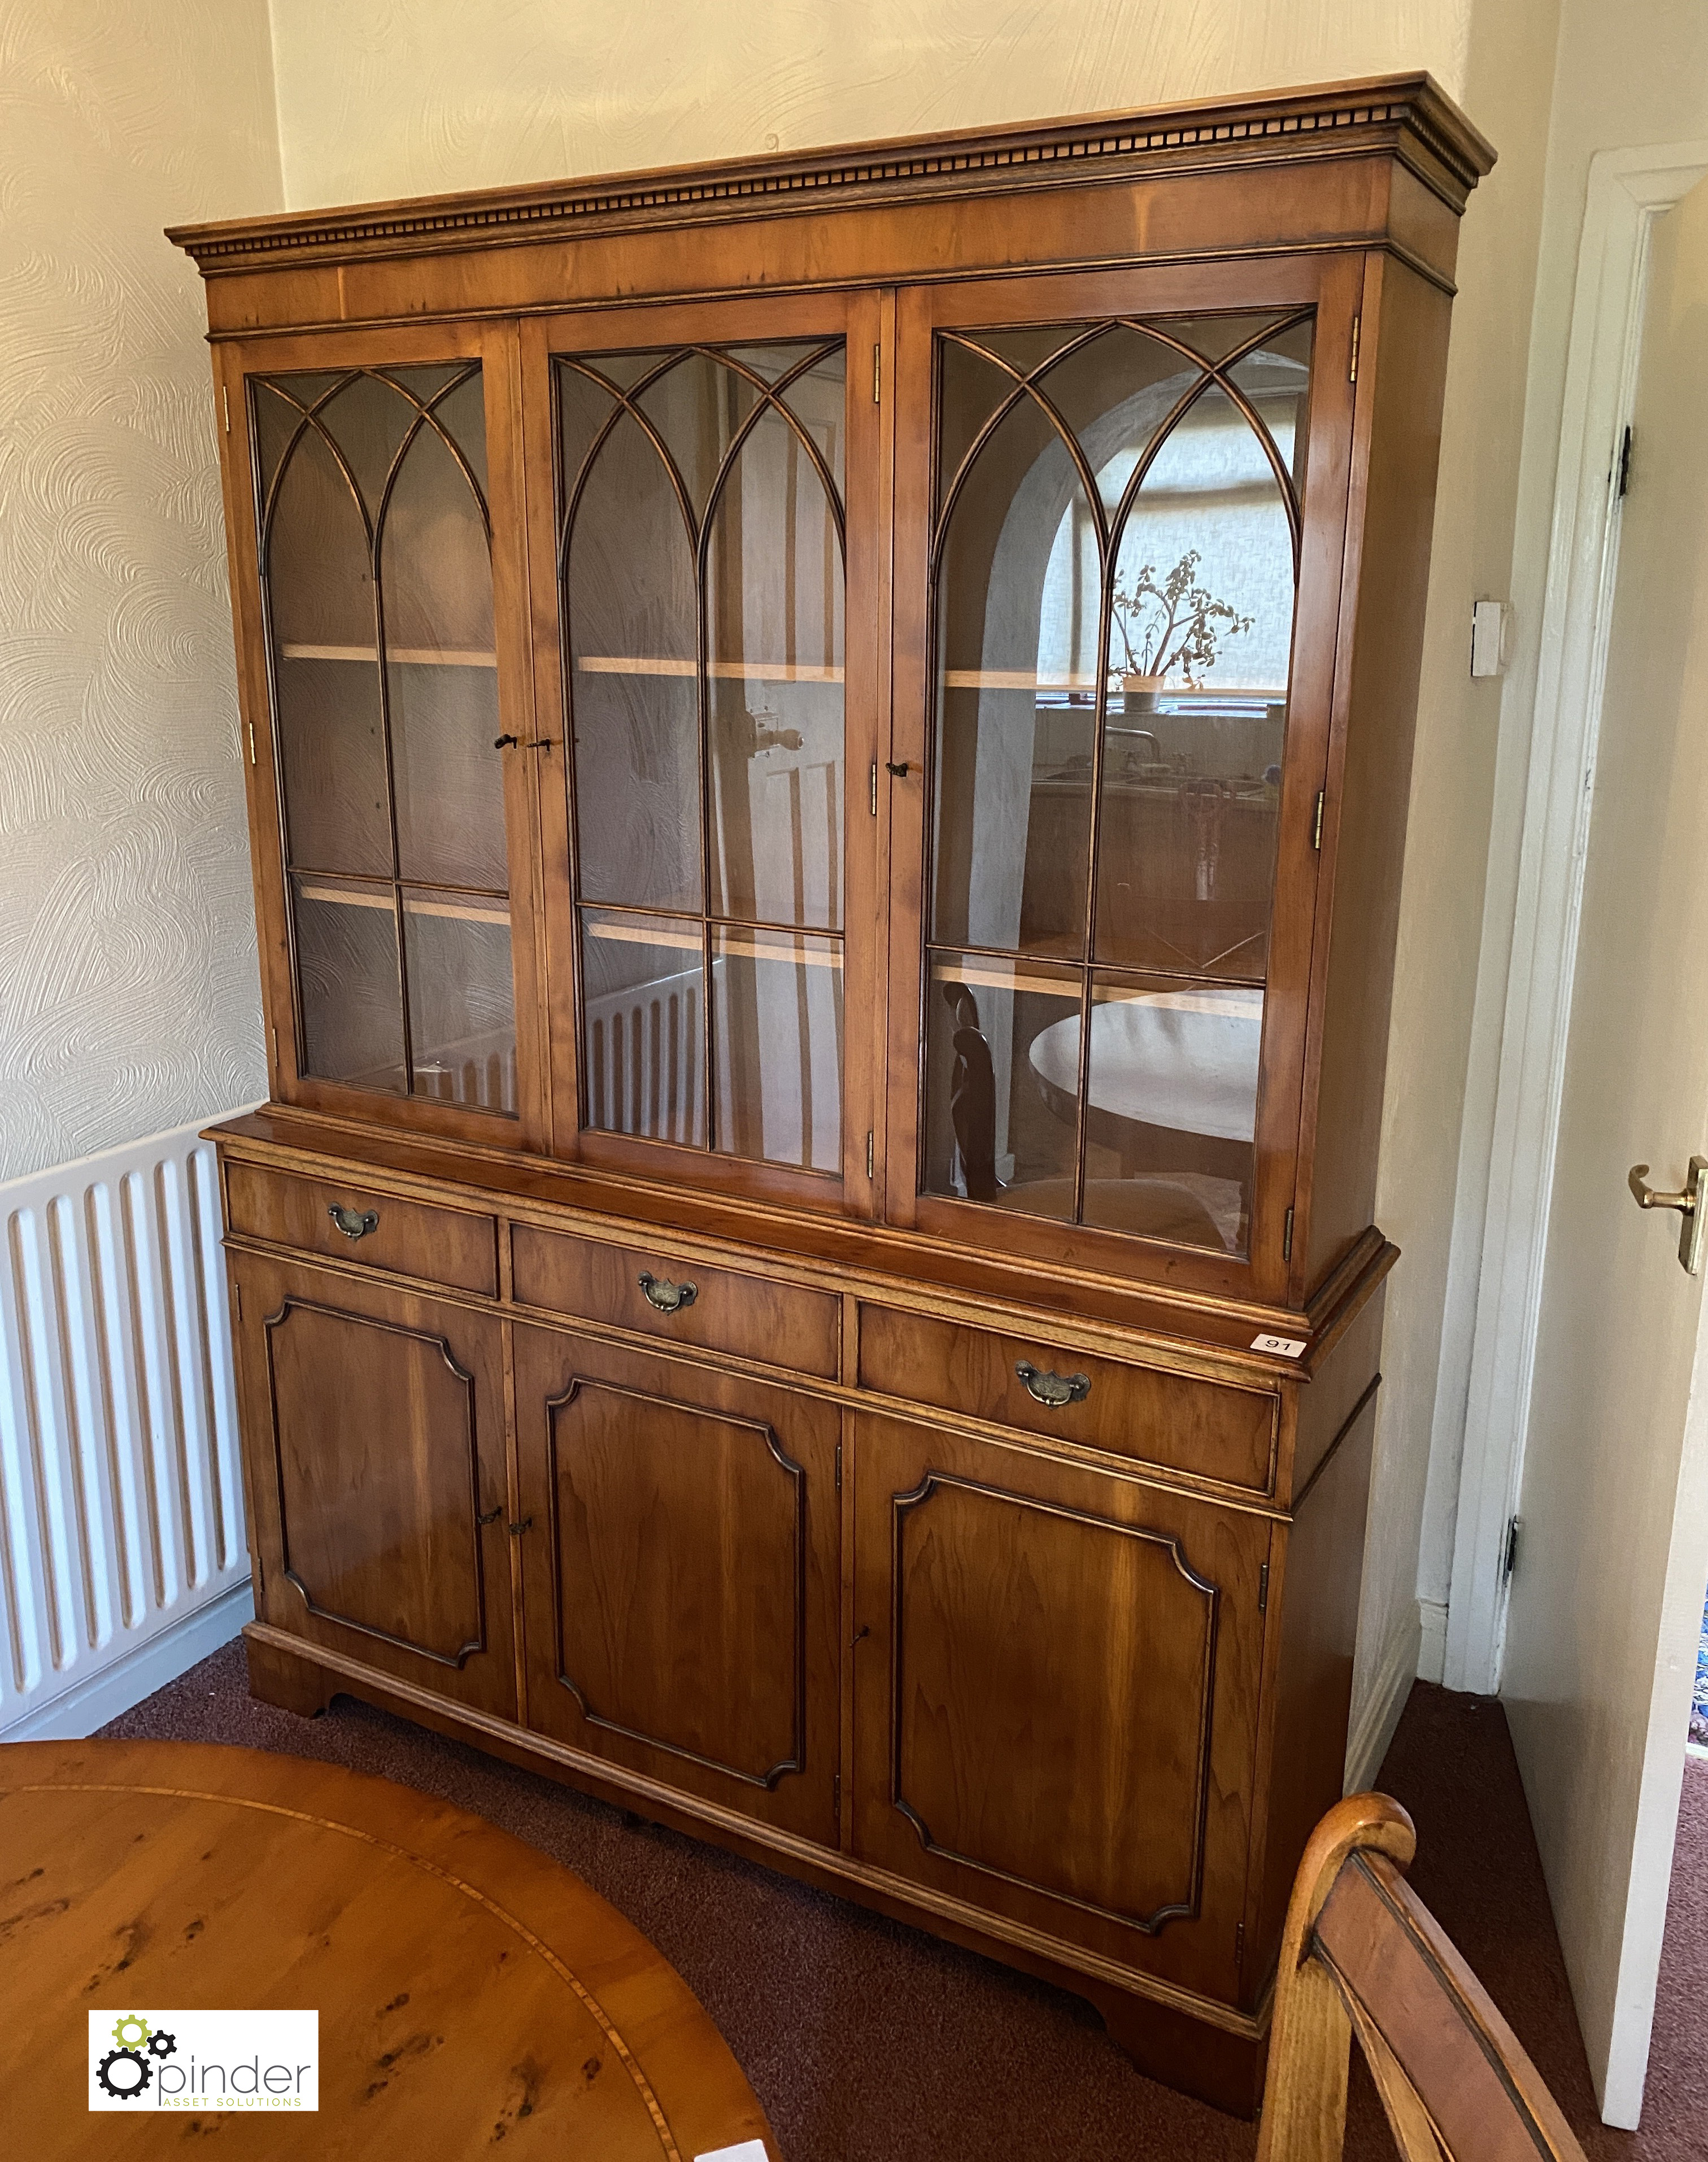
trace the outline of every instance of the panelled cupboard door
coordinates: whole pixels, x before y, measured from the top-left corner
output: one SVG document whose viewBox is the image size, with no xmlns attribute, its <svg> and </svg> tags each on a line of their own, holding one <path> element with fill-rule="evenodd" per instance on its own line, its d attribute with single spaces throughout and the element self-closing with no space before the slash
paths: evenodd
<svg viewBox="0 0 1708 2162">
<path fill-rule="evenodd" d="M 881 1418 L 861 1416 L 856 1425 L 854 1840 L 859 1858 L 1026 1926 L 1228 2002 L 1235 1998 L 1250 1833 L 1262 1632 L 1259 1578 L 1270 1547 L 1266 1520 L 1044 1458 Z"/>
<path fill-rule="evenodd" d="M 563 767 L 541 768 L 544 888 L 551 966 L 555 1152 L 600 1164 L 864 1215 L 872 1210 L 866 1141 L 875 1120 L 876 719 L 885 687 L 880 409 L 873 399 L 880 310 L 873 294 L 830 293 L 563 316 L 523 326 L 530 494 L 530 551 L 539 711 L 569 747 Z"/>
<path fill-rule="evenodd" d="M 1304 258 L 903 289 L 897 311 L 894 744 L 885 756 L 893 892 L 886 1206 L 890 1220 L 1048 1260 L 1133 1267 L 1139 1240 L 1181 1282 L 1279 1295 L 1294 1193 L 1317 890 L 1316 810 L 1328 770 L 1355 393 L 1348 363 L 1363 271 L 1357 258 Z"/>
<path fill-rule="evenodd" d="M 244 1256 L 233 1258 L 252 1538 L 262 1574 L 258 1618 L 459 1702 L 514 1719 L 516 1700 L 502 1359 L 497 1319 L 366 1282 Z"/>
<path fill-rule="evenodd" d="M 834 1790 L 839 1744 L 837 1648 L 840 1536 L 837 1407 L 754 1381 L 568 1334 L 520 1326 L 514 1330 L 514 1378 L 522 1499 L 528 1724 L 575 1748 L 806 1837 L 836 1843 Z"/>
<path fill-rule="evenodd" d="M 536 769 L 562 759 L 534 725 L 527 654 L 516 339 L 513 327 L 465 324 L 261 341 L 223 349 L 220 384 L 232 424 L 248 431 L 249 457 L 227 461 L 227 509 L 251 762 L 252 832 L 276 1096 L 297 1104 L 499 1146 L 542 1145 L 545 1099 L 534 906 Z"/>
</svg>

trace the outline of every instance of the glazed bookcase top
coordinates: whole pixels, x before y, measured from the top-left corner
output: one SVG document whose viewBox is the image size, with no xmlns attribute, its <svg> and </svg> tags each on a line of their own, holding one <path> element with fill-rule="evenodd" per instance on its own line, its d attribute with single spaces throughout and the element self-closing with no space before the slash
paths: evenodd
<svg viewBox="0 0 1708 2162">
<path fill-rule="evenodd" d="M 1444 356 L 1459 214 L 1493 152 L 1426 76 L 178 230 L 210 282 L 274 1103 L 290 1115 L 499 1167 L 574 1167 L 639 1217 L 655 1193 L 799 1256 L 870 1234 L 902 1271 L 1008 1266 L 1087 1296 L 1097 1277 L 1239 1313 L 1300 1315 L 1386 1248 L 1371 1221 Z"/>
</svg>

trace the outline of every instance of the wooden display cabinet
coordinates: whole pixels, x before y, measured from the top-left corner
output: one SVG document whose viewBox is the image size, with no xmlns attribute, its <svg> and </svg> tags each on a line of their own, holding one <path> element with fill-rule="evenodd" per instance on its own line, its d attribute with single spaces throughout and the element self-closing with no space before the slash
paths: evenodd
<svg viewBox="0 0 1708 2162">
<path fill-rule="evenodd" d="M 269 1061 L 269 1104 L 219 1129 L 258 1614 L 248 1633 L 253 1688 L 306 1711 L 345 1689 L 1081 1991 L 1147 2070 L 1239 2110 L 1255 2105 L 1288 1883 L 1313 1820 L 1341 1789 L 1386 1274 L 1397 1256 L 1371 1219 L 1456 222 L 1492 153 L 1426 78 L 1402 80 L 175 232 L 206 275 L 222 437 Z"/>
</svg>

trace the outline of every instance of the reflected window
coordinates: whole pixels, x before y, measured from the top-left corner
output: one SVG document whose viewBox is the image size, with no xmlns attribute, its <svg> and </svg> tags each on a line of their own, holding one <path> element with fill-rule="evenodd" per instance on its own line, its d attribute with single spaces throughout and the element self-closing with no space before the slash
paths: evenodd
<svg viewBox="0 0 1708 2162">
<path fill-rule="evenodd" d="M 942 335 L 934 559 L 936 687 L 922 1190 L 1233 1253 L 1247 1251 L 1258 1066 L 1301 528 L 1313 319 L 1305 314 L 1098 323 Z"/>
</svg>

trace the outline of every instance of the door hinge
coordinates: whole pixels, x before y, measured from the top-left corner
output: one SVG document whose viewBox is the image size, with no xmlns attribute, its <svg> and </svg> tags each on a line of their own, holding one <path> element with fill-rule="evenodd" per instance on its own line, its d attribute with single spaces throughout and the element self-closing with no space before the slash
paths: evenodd
<svg viewBox="0 0 1708 2162">
<path fill-rule="evenodd" d="M 1355 384 L 1357 379 L 1361 315 L 1354 318 L 1351 328 L 1350 352 L 1349 370 L 1349 383 Z"/>
<path fill-rule="evenodd" d="M 276 1078 L 279 1069 L 279 1056 L 276 1026 L 269 1030 L 271 1041 L 274 1071 Z"/>
<path fill-rule="evenodd" d="M 231 428 L 227 386 L 222 384 L 222 399 L 224 427 L 224 432 L 229 435 Z"/>
<path fill-rule="evenodd" d="M 1260 1613 L 1267 1613 L 1270 1570 L 1270 1564 L 1266 1561 L 1260 1568 L 1258 1604 Z"/>
<path fill-rule="evenodd" d="M 1503 1585 L 1510 1581 L 1514 1573 L 1518 1554 L 1522 1527 L 1520 1517 L 1515 1514 L 1508 1519 L 1503 1545 L 1501 1580 Z"/>
<path fill-rule="evenodd" d="M 870 786 L 870 814 L 875 818 L 878 813 L 878 763 L 875 760 L 871 762 Z"/>
<path fill-rule="evenodd" d="M 1293 1235 L 1294 1212 L 1293 1206 L 1289 1206 L 1286 1210 L 1283 1220 L 1282 1250 L 1283 1261 L 1291 1261 Z"/>
<path fill-rule="evenodd" d="M 839 1820 L 841 1799 L 841 1778 L 839 1772 L 833 1775 L 833 1813 Z"/>
<path fill-rule="evenodd" d="M 1624 427 L 1617 459 L 1617 499 L 1622 499 L 1627 493 L 1629 485 L 1632 434 L 1631 426 Z"/>
<path fill-rule="evenodd" d="M 1326 788 L 1319 790 L 1316 798 L 1314 815 L 1312 843 L 1313 850 L 1320 853 L 1325 811 Z"/>
<path fill-rule="evenodd" d="M 236 1319 L 240 1325 L 242 1319 L 241 1286 L 234 1277 L 230 1284 Z"/>
<path fill-rule="evenodd" d="M 881 342 L 875 342 L 874 348 L 873 376 L 873 401 L 875 405 L 881 403 Z"/>
<path fill-rule="evenodd" d="M 1245 1924 L 1240 1922 L 1236 1924 L 1235 1950 L 1236 1971 L 1242 1971 L 1245 1945 Z"/>
<path fill-rule="evenodd" d="M 870 1183 L 875 1177 L 875 1130 L 869 1130 L 866 1136 L 865 1149 L 865 1175 Z"/>
<path fill-rule="evenodd" d="M 251 718 L 247 723 L 249 762 L 253 768 L 257 764 L 256 744 L 253 722 Z"/>
<path fill-rule="evenodd" d="M 843 1443 L 839 1440 L 835 1445 L 834 1471 L 834 1480 L 835 1490 L 839 1495 L 842 1490 Z"/>
</svg>

